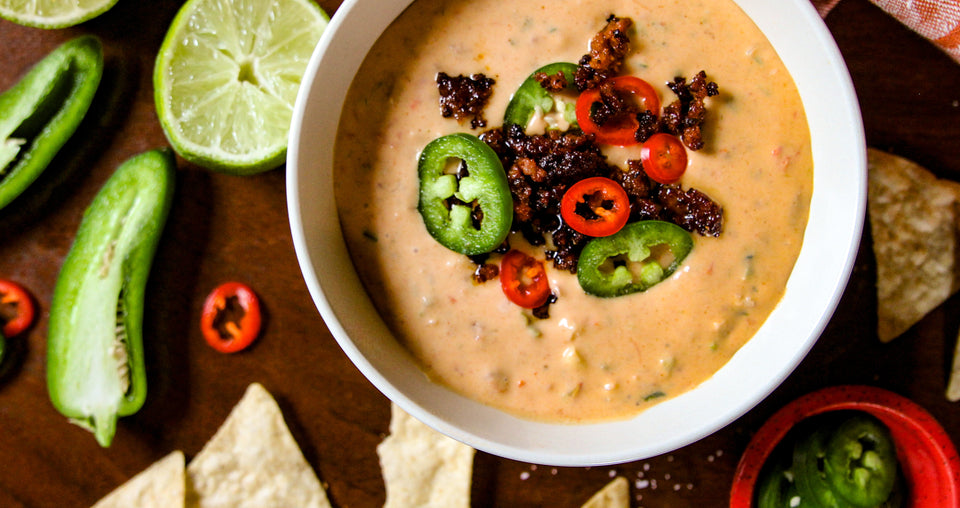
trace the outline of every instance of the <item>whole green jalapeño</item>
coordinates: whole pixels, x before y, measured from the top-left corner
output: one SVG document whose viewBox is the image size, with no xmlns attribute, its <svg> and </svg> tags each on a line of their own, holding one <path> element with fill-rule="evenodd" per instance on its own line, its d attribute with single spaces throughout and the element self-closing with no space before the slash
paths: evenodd
<svg viewBox="0 0 960 508">
<path fill-rule="evenodd" d="M 109 446 L 115 432 L 118 417 L 134 414 L 144 403 L 146 395 L 146 379 L 142 340 L 142 326 L 146 284 L 158 242 L 172 202 L 175 173 L 175 160 L 170 150 L 152 150 L 136 156 L 123 163 L 105 183 L 85 212 L 73 244 L 62 265 L 51 302 L 48 338 L 47 369 L 48 392 L 54 407 L 73 422 L 93 432 L 100 446 Z"/>
<path fill-rule="evenodd" d="M 600 297 L 615 297 L 645 291 L 662 281 L 676 270 L 692 249 L 693 241 L 690 234 L 679 226 L 664 221 L 649 220 L 630 223 L 613 235 L 594 239 L 586 244 L 579 258 L 577 272 L 578 282 L 586 293 Z"/>
<path fill-rule="evenodd" d="M 456 133 L 434 139 L 422 151 L 418 162 L 419 185 L 419 197 L 418 210 L 430 235 L 448 249 L 467 255 L 476 255 L 491 252 L 503 243 L 509 233 L 513 218 L 513 203 L 503 166 L 492 148 L 475 136 L 463 133 Z"/>
</svg>

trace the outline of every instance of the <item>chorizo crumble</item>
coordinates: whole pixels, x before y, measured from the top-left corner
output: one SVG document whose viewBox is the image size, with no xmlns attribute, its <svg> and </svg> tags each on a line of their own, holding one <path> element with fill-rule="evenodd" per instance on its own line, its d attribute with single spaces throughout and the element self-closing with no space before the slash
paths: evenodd
<svg viewBox="0 0 960 508">
<path fill-rule="evenodd" d="M 630 41 L 626 32 L 632 25 L 632 18 L 618 18 L 614 15 L 610 15 L 604 28 L 592 38 L 589 47 L 589 52 L 580 59 L 575 79 L 575 84 L 580 91 L 595 87 L 603 81 L 617 75 L 630 48 Z"/>
<path fill-rule="evenodd" d="M 700 128 L 706 115 L 706 109 L 704 103 L 704 98 L 719 95 L 719 90 L 717 84 L 713 82 L 707 82 L 705 73 L 702 69 L 688 84 L 683 77 L 676 77 L 673 82 L 667 83 L 668 87 L 677 95 L 678 99 L 664 108 L 661 122 L 663 131 L 668 132 L 680 138 L 687 147 L 692 150 L 699 150 L 704 146 Z"/>
<path fill-rule="evenodd" d="M 620 183 L 630 199 L 631 221 L 656 219 L 673 223 L 704 236 L 720 236 L 723 224 L 723 208 L 702 192 L 692 188 L 685 190 L 676 184 L 659 184 L 648 177 L 639 160 L 629 160 L 625 169 L 610 164 L 592 135 L 575 128 L 565 131 L 549 130 L 543 134 L 527 134 L 522 126 L 507 125 L 483 131 L 479 137 L 497 153 L 504 167 L 513 199 L 514 215 L 512 230 L 521 234 L 531 245 L 542 246 L 555 268 L 576 273 L 579 253 L 591 238 L 576 231 L 562 221 L 559 204 L 567 189 L 576 182 L 594 176 L 606 177 Z M 708 81 L 704 70 L 697 73 L 689 82 L 681 76 L 666 84 L 678 98 L 663 108 L 661 115 L 643 108 L 608 84 L 609 79 L 618 75 L 631 45 L 627 32 L 633 20 L 610 15 L 603 29 L 592 38 L 588 53 L 580 59 L 575 76 L 536 74 L 535 78 L 546 91 L 557 92 L 566 87 L 570 77 L 580 91 L 599 87 L 600 100 L 591 111 L 591 119 L 600 124 L 636 117 L 638 124 L 636 139 L 641 143 L 659 131 L 675 135 L 691 150 L 700 150 L 704 145 L 701 127 L 706 116 L 705 98 L 719 95 L 718 84 Z M 486 127 L 483 110 L 495 81 L 480 74 L 452 77 L 442 72 L 437 75 L 442 115 L 462 121 L 472 115 L 471 128 Z M 498 277 L 500 267 L 487 261 L 489 254 L 470 257 L 478 267 L 472 276 L 478 284 Z M 547 303 L 532 312 L 535 317 L 548 318 L 548 306 L 557 299 L 553 294 Z M 495 251 L 502 253 L 510 249 L 506 242 Z"/>
<path fill-rule="evenodd" d="M 441 71 L 436 78 L 440 97 L 439 101 L 442 115 L 445 118 L 453 117 L 459 122 L 463 123 L 467 117 L 472 117 L 470 122 L 472 129 L 486 127 L 487 123 L 483 115 L 483 111 L 489 98 L 492 94 L 492 88 L 496 81 L 480 73 L 469 76 L 460 75 L 452 77 Z"/>
<path fill-rule="evenodd" d="M 553 92 L 556 93 L 562 91 L 568 84 L 568 80 L 563 71 L 559 71 L 551 76 L 543 72 L 539 72 L 535 73 L 534 78 L 540 85 L 543 88 L 549 92 Z"/>
</svg>

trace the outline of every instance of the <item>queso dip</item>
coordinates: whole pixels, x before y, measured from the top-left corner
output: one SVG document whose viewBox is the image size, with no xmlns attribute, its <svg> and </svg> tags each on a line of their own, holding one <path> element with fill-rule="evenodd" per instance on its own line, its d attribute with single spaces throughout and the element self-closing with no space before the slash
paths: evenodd
<svg viewBox="0 0 960 508">
<path fill-rule="evenodd" d="M 716 372 L 755 333 L 779 301 L 800 249 L 812 190 L 812 160 L 808 127 L 797 90 L 775 51 L 753 23 L 729 0 L 650 1 L 618 0 L 537 3 L 508 0 L 417 0 L 388 28 L 369 53 L 351 87 L 340 121 L 335 150 L 335 195 L 345 238 L 361 280 L 386 323 L 431 379 L 473 399 L 525 418 L 565 422 L 587 422 L 629 417 L 654 404 L 689 390 Z M 476 265 L 465 256 L 445 248 L 429 235 L 418 212 L 417 159 L 422 148 L 437 137 L 456 132 L 481 133 L 440 114 L 435 76 L 482 73 L 496 81 L 484 115 L 490 127 L 498 127 L 513 90 L 535 69 L 555 61 L 577 62 L 610 14 L 631 18 L 630 51 L 620 75 L 635 75 L 655 85 L 664 105 L 676 98 L 665 84 L 677 76 L 690 78 L 702 69 L 719 85 L 720 96 L 708 98 L 703 150 L 687 152 L 691 161 L 680 185 L 704 192 L 724 208 L 724 226 L 719 238 L 693 235 L 694 248 L 675 274 L 647 291 L 610 299 L 586 295 L 574 275 L 545 263 L 556 302 L 549 306 L 549 318 L 538 319 L 506 299 L 497 280 L 477 284 L 472 277 Z M 607 152 L 609 162 L 625 168 L 627 158 L 640 158 L 628 148 Z M 543 252 L 512 233 L 510 245 L 542 260 Z"/>
</svg>

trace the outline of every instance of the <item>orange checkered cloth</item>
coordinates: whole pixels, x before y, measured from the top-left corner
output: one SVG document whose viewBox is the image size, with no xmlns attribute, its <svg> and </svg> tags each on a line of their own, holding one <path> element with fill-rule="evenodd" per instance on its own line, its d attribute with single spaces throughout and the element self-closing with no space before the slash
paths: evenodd
<svg viewBox="0 0 960 508">
<path fill-rule="evenodd" d="M 960 0 L 870 0 L 875 4 L 913 30 L 931 41 L 956 61 L 960 63 Z M 811 0 L 821 16 L 825 17 L 840 0 Z"/>
</svg>

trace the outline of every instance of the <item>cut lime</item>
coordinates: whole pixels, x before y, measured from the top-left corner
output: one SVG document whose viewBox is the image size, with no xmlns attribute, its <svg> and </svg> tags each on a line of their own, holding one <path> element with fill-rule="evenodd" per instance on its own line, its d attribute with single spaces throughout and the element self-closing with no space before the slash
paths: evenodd
<svg viewBox="0 0 960 508">
<path fill-rule="evenodd" d="M 305 67 L 330 18 L 313 0 L 189 0 L 183 5 L 166 34 L 156 61 L 153 78 L 158 117 L 168 139 L 176 152 L 186 160 L 207 168 L 234 174 L 252 174 L 272 169 L 283 163 L 294 102 Z"/>
<path fill-rule="evenodd" d="M 48 29 L 68 27 L 96 17 L 111 8 L 119 0 L 0 0 L 0 16 L 16 23 L 28 26 Z"/>
</svg>

